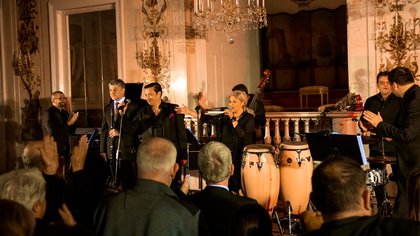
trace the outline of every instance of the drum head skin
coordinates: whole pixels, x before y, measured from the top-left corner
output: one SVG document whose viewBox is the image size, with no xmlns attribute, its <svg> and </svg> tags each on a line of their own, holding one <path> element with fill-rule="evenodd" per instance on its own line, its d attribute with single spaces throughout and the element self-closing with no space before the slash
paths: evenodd
<svg viewBox="0 0 420 236">
<path fill-rule="evenodd" d="M 267 144 L 250 144 L 245 147 L 243 151 L 245 153 L 260 153 L 273 152 L 275 148 L 274 147 L 274 146 Z"/>
<path fill-rule="evenodd" d="M 305 142 L 284 142 L 280 144 L 280 149 L 285 150 L 304 150 L 309 149 L 309 147 L 307 143 Z"/>
</svg>

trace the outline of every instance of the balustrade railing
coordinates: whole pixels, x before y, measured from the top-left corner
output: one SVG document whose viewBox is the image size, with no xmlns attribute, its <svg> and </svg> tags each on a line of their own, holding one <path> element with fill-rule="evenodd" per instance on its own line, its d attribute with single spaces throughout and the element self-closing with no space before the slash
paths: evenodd
<svg viewBox="0 0 420 236">
<path fill-rule="evenodd" d="M 329 130 L 340 133 L 347 134 L 355 134 L 359 133 L 357 122 L 362 112 L 341 112 L 337 111 L 329 112 L 304 112 L 267 112 L 266 117 L 265 134 L 263 138 L 265 144 L 280 145 L 281 142 L 286 141 L 304 141 L 304 133 L 308 132 L 324 130 Z M 212 124 L 209 128 L 207 124 L 203 123 L 203 132 L 200 136 L 199 132 L 197 119 L 190 116 L 185 116 L 185 122 L 186 128 L 190 129 L 196 137 L 205 140 L 212 140 L 216 135 L 216 125 Z"/>
</svg>

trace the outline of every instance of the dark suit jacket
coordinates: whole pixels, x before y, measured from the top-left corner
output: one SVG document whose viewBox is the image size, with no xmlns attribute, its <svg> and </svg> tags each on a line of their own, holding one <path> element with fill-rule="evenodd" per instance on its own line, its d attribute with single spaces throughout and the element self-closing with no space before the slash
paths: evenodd
<svg viewBox="0 0 420 236">
<path fill-rule="evenodd" d="M 377 131 L 378 135 L 392 138 L 397 142 L 396 153 L 399 172 L 397 174 L 398 195 L 396 203 L 396 214 L 399 216 L 408 216 L 407 200 L 405 199 L 406 189 L 406 182 L 409 175 L 415 170 L 420 168 L 420 88 L 416 85 L 414 85 L 408 89 L 404 95 L 401 105 L 401 108 L 394 125 L 386 122 L 380 122 L 377 127 Z"/>
<path fill-rule="evenodd" d="M 304 235 L 311 236 L 382 236 L 405 235 L 419 235 L 420 231 L 420 223 L 411 220 L 396 218 L 398 217 L 387 218 L 383 218 L 379 216 L 375 215 L 370 217 L 351 217 L 340 220 L 331 221 L 323 224 L 319 230 L 315 230 L 310 232 Z"/>
<path fill-rule="evenodd" d="M 121 117 L 118 113 L 117 118 L 113 122 L 114 114 L 113 116 L 114 104 L 114 100 L 104 107 L 105 112 L 105 116 L 103 118 L 100 139 L 100 153 L 106 153 L 109 159 L 115 156 L 118 144 L 118 137 L 112 138 L 114 139 L 109 138 L 109 132 L 112 128 L 116 129 L 120 132 L 121 138 L 121 142 L 120 146 L 121 156 L 120 154 L 121 159 L 129 159 L 131 160 L 136 159 L 136 155 L 138 144 L 138 137 L 129 132 L 131 126 L 131 122 L 140 106 L 140 104 L 133 102 L 129 104 L 125 113 L 122 120 L 123 123 L 122 128 L 120 131 Z"/>
<path fill-rule="evenodd" d="M 44 127 L 44 135 L 51 134 L 56 142 L 57 146 L 58 154 L 61 156 L 69 157 L 71 151 L 70 148 L 70 143 L 69 136 L 75 132 L 76 127 L 74 125 L 68 126 L 67 121 L 70 117 L 68 112 L 64 110 L 61 110 L 54 106 L 51 106 L 47 111 L 45 116 Z"/>
<path fill-rule="evenodd" d="M 230 192 L 223 188 L 211 186 L 207 186 L 204 190 L 195 194 L 186 196 L 186 199 L 201 209 L 206 223 L 212 235 L 230 235 L 230 223 L 235 212 L 241 207 L 245 205 L 252 204 L 258 204 L 256 200 L 246 197 L 236 195 Z"/>
<path fill-rule="evenodd" d="M 411 172 L 420 167 L 420 89 L 417 85 L 413 85 L 404 95 L 400 111 L 397 117 L 395 125 L 384 122 L 379 123 L 377 127 L 377 131 L 379 135 L 393 138 L 397 143 L 397 157 L 400 171 L 405 180 Z"/>
<path fill-rule="evenodd" d="M 167 139 L 171 141 L 175 146 L 178 152 L 177 159 L 178 163 L 182 159 L 187 159 L 187 140 L 183 114 L 176 114 L 174 109 L 177 105 L 169 103 L 166 103 L 162 101 L 160 107 L 161 110 L 158 116 L 155 115 L 150 105 L 147 105 L 139 110 L 135 118 L 131 127 L 131 131 L 138 135 L 141 135 L 142 140 L 152 137 L 162 137 Z"/>
<path fill-rule="evenodd" d="M 181 202 L 172 190 L 167 186 L 162 183 L 151 180 L 143 179 L 139 179 L 135 187 L 123 192 L 105 198 L 97 208 L 94 219 L 94 227 L 97 235 L 107 236 L 144 235 L 172 236 L 179 235 L 191 236 L 198 235 L 199 231 L 199 224 L 200 212 L 195 206 Z"/>
</svg>

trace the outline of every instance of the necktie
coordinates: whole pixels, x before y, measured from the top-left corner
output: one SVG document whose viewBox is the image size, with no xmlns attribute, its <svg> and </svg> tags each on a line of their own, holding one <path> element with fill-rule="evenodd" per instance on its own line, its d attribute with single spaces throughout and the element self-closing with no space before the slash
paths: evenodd
<svg viewBox="0 0 420 236">
<path fill-rule="evenodd" d="M 119 102 L 115 102 L 114 109 L 114 121 L 116 121 L 118 116 L 118 106 Z"/>
</svg>

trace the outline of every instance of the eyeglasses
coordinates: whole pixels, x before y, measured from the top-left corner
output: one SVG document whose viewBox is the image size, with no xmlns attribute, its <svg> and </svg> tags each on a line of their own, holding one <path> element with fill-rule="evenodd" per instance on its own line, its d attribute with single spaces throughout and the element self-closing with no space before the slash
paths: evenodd
<svg viewBox="0 0 420 236">
<path fill-rule="evenodd" d="M 62 100 L 66 100 L 66 97 L 57 97 L 59 98 L 55 98 L 53 99 Z"/>
</svg>

